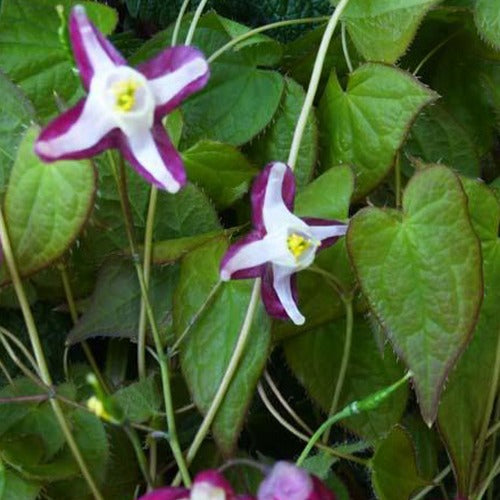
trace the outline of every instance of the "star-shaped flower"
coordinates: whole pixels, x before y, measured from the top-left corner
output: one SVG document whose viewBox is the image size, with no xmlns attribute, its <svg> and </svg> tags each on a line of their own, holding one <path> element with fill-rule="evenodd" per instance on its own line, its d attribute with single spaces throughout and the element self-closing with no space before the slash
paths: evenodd
<svg viewBox="0 0 500 500">
<path fill-rule="evenodd" d="M 314 218 L 299 218 L 292 213 L 295 194 L 295 180 L 291 169 L 284 163 L 275 162 L 268 165 L 254 182 L 251 195 L 253 231 L 229 248 L 221 263 L 221 280 L 262 277 L 262 296 L 268 315 L 282 319 L 290 319 L 297 325 L 303 324 L 305 319 L 298 309 L 295 273 L 311 265 L 317 252 L 335 243 L 339 237 L 346 233 L 348 226 L 339 221 Z"/>
<path fill-rule="evenodd" d="M 61 159 L 78 159 L 90 157 L 108 148 L 118 148 L 130 164 L 146 179 L 160 188 L 175 193 L 186 183 L 186 176 L 182 160 L 165 131 L 160 119 L 179 105 L 185 98 L 204 87 L 209 77 L 208 64 L 201 52 L 191 46 L 181 46 L 169 48 L 135 69 L 127 65 L 123 57 L 89 20 L 82 6 L 76 5 L 70 14 L 69 31 L 75 58 L 83 84 L 88 93 L 87 97 L 55 119 L 42 131 L 35 145 L 35 151 L 43 160 L 49 162 Z"/>
</svg>

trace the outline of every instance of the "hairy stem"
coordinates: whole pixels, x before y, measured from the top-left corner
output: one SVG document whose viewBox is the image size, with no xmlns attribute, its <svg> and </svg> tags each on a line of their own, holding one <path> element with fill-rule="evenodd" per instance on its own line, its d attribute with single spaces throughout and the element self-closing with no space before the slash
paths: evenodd
<svg viewBox="0 0 500 500">
<path fill-rule="evenodd" d="M 52 380 L 41 344 L 39 335 L 31 310 L 21 279 L 18 272 L 7 229 L 4 218 L 2 209 L 0 207 L 0 240 L 2 244 L 5 263 L 12 281 L 22 312 L 41 378 L 44 384 L 48 386 L 52 386 Z M 66 418 L 58 401 L 52 398 L 50 403 L 59 425 L 65 437 L 67 443 L 80 469 L 82 474 L 95 498 L 99 500 L 103 498 L 87 466 L 79 448 L 73 436 Z"/>
</svg>

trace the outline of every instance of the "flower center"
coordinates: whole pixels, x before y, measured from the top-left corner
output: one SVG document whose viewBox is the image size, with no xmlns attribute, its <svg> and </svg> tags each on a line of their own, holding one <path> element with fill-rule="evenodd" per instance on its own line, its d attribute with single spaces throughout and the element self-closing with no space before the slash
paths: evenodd
<svg viewBox="0 0 500 500">
<path fill-rule="evenodd" d="M 136 94 L 137 90 L 141 87 L 140 83 L 133 79 L 124 80 L 115 82 L 112 86 L 112 91 L 115 96 L 115 106 L 116 110 L 123 112 L 127 112 L 131 111 L 134 107 L 136 103 Z"/>
<path fill-rule="evenodd" d="M 305 251 L 310 248 L 312 244 L 311 240 L 297 233 L 293 233 L 288 236 L 287 241 L 287 245 L 289 250 L 295 258 L 297 261 Z"/>
<path fill-rule="evenodd" d="M 195 483 L 191 489 L 190 500 L 226 500 L 226 495 L 224 489 L 215 486 L 209 483 L 203 482 Z"/>
</svg>

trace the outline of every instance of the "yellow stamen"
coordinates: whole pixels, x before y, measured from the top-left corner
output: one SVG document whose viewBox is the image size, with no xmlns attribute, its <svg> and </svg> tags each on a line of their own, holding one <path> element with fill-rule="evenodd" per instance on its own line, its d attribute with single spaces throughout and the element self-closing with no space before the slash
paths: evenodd
<svg viewBox="0 0 500 500">
<path fill-rule="evenodd" d="M 289 250 L 293 255 L 297 260 L 311 245 L 311 241 L 296 233 L 292 233 L 287 239 L 287 244 Z"/>
<path fill-rule="evenodd" d="M 140 85 L 137 81 L 130 79 L 129 80 L 119 81 L 113 85 L 112 90 L 116 97 L 116 103 L 115 103 L 117 110 L 124 112 L 128 112 L 134 107 L 136 100 L 136 92 Z"/>
<path fill-rule="evenodd" d="M 88 399 L 87 404 L 88 409 L 98 417 L 104 420 L 112 422 L 114 420 L 112 417 L 105 409 L 102 401 L 97 398 L 96 396 L 92 396 L 92 397 Z"/>
</svg>

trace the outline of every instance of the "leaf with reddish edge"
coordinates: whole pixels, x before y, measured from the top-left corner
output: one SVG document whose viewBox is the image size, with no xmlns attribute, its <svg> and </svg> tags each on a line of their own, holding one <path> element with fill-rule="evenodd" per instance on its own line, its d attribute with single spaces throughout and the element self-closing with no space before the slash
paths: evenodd
<svg viewBox="0 0 500 500">
<path fill-rule="evenodd" d="M 497 311 L 500 300 L 500 240 L 497 235 L 500 222 L 500 202 L 487 186 L 477 181 L 462 179 L 474 228 L 481 241 L 482 247 L 484 282 L 484 298 L 474 335 L 450 377 L 442 397 L 438 415 L 439 429 L 451 458 L 459 491 L 462 495 L 466 496 L 471 487 L 471 466 L 480 432 L 485 418 L 489 419 L 488 401 L 497 353 L 500 334 L 500 316 Z"/>
<path fill-rule="evenodd" d="M 431 425 L 436 418 L 438 404 L 446 376 L 467 344 L 475 326 L 482 296 L 481 252 L 479 242 L 472 228 L 467 209 L 467 199 L 457 176 L 444 166 L 432 166 L 416 174 L 408 184 L 403 197 L 403 212 L 372 207 L 366 208 L 357 213 L 351 221 L 347 237 L 348 250 L 362 289 L 371 308 L 383 326 L 396 351 L 414 374 L 413 378 L 422 415 L 427 424 Z"/>
</svg>

